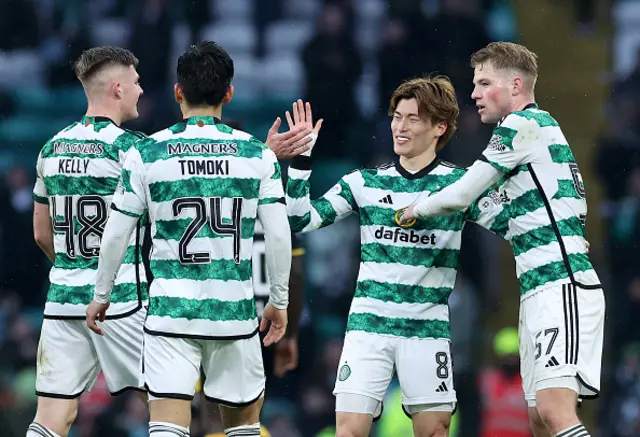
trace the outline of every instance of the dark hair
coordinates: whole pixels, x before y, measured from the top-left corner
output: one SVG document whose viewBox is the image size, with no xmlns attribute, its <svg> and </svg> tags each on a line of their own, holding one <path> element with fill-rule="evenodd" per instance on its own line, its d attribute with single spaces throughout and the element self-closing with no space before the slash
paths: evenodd
<svg viewBox="0 0 640 437">
<path fill-rule="evenodd" d="M 124 48 L 108 46 L 102 46 L 89 49 L 83 52 L 75 62 L 73 68 L 78 79 L 83 83 L 90 79 L 100 70 L 107 65 L 115 63 L 120 65 L 137 67 L 139 62 L 132 52 Z"/>
<path fill-rule="evenodd" d="M 233 61 L 227 52 L 215 42 L 205 41 L 192 46 L 179 58 L 177 68 L 177 79 L 182 88 L 183 94 L 188 104 L 196 106 L 205 104 L 209 106 L 219 106 L 222 102 L 234 76 L 234 66 Z"/>
<path fill-rule="evenodd" d="M 448 77 L 441 75 L 436 76 L 429 76 L 407 80 L 398 87 L 393 93 L 390 100 L 389 115 L 393 115 L 397 107 L 401 100 L 405 100 L 416 99 L 418 106 L 420 116 L 429 119 L 434 124 L 442 122 L 446 122 L 447 126 L 446 130 L 442 136 L 438 139 L 436 151 L 440 151 L 447 143 L 457 129 L 457 118 L 459 114 L 459 109 L 454 88 Z"/>
</svg>

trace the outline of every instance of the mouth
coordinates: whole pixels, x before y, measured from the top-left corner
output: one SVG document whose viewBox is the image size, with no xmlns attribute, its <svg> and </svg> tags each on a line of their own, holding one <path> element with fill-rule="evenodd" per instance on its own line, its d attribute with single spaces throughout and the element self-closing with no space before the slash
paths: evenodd
<svg viewBox="0 0 640 437">
<path fill-rule="evenodd" d="M 477 110 L 477 111 L 479 114 L 483 112 L 485 110 L 485 106 L 480 104 L 478 104 L 477 106 L 476 104 Z"/>
<path fill-rule="evenodd" d="M 410 138 L 403 136 L 395 136 L 395 140 L 397 144 L 401 145 L 404 144 L 410 140 Z"/>
</svg>

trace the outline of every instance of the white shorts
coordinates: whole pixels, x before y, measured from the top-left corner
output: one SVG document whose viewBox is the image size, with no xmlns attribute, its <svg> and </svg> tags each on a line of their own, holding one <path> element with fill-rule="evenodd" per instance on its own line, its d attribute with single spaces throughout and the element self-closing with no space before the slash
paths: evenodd
<svg viewBox="0 0 640 437">
<path fill-rule="evenodd" d="M 146 309 L 142 308 L 135 313 L 123 318 L 107 320 L 99 324 L 104 331 L 104 336 L 100 336 L 89 330 L 84 320 L 71 320 L 47 319 L 43 321 L 37 356 L 36 392 L 37 396 L 71 399 L 78 397 L 85 391 L 90 391 L 102 369 L 108 388 L 112 395 L 117 395 L 127 389 L 143 389 L 141 374 L 141 365 L 143 334 L 143 326 L 146 315 Z"/>
<path fill-rule="evenodd" d="M 408 407 L 419 405 L 450 404 L 452 412 L 456 402 L 456 393 L 454 389 L 449 339 L 437 339 L 402 338 L 378 335 L 359 331 L 351 331 L 346 334 L 334 391 L 334 395 L 347 394 L 362 395 L 382 402 L 395 370 L 397 372 L 403 399 L 403 406 Z M 370 408 L 363 406 L 362 414 L 370 414 Z M 404 408 L 410 412 L 412 408 Z"/>
<path fill-rule="evenodd" d="M 576 392 L 580 398 L 596 398 L 599 394 L 605 311 L 605 301 L 602 289 L 590 290 L 582 289 L 571 284 L 566 284 L 561 286 L 544 289 L 530 296 L 525 296 L 520 305 L 519 335 L 522 379 L 525 397 L 530 407 L 535 406 L 536 391 L 548 388 L 567 388 Z"/>
<path fill-rule="evenodd" d="M 168 398 L 191 400 L 195 393 L 196 385 L 203 370 L 203 392 L 209 401 L 232 407 L 244 407 L 252 404 L 263 395 L 265 388 L 265 378 L 259 334 L 247 339 L 233 340 L 204 340 L 159 336 L 145 333 L 143 368 L 145 385 L 150 395 L 149 400 Z"/>
</svg>

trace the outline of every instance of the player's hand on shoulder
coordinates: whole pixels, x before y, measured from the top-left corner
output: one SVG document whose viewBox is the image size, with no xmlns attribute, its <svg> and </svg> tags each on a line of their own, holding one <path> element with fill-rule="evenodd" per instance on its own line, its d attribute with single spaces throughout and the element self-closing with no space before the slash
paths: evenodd
<svg viewBox="0 0 640 437">
<path fill-rule="evenodd" d="M 283 337 L 286 332 L 288 322 L 287 309 L 276 309 L 271 303 L 267 303 L 264 310 L 260 326 L 260 331 L 264 332 L 268 326 L 269 329 L 263 341 L 264 345 L 268 347 L 273 344 L 278 343 Z"/>
<path fill-rule="evenodd" d="M 97 321 L 104 322 L 106 317 L 106 312 L 110 305 L 108 302 L 103 304 L 92 300 L 88 307 L 86 311 L 86 323 L 89 328 L 90 329 L 97 334 L 104 335 L 103 330 L 98 326 Z"/>
</svg>

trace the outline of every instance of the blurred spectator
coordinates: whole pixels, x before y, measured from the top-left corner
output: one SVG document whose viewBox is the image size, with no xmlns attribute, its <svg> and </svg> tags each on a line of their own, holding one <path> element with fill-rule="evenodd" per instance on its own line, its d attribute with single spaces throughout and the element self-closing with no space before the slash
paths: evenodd
<svg viewBox="0 0 640 437">
<path fill-rule="evenodd" d="M 482 397 L 482 420 L 481 437 L 532 437 L 529 423 L 527 403 L 524 398 L 520 368 L 518 333 L 516 328 L 507 327 L 500 330 L 494 338 L 494 352 L 498 360 L 497 367 L 482 370 L 479 379 Z"/>
<path fill-rule="evenodd" d="M 607 422 L 603 427 L 610 431 L 606 434 L 612 437 L 635 437 L 640 435 L 640 343 L 634 342 L 625 347 L 622 354 L 622 358 L 615 369 L 615 387 L 611 401 L 608 405 L 606 417 Z"/>
<path fill-rule="evenodd" d="M 303 60 L 306 78 L 306 86 L 305 99 L 313 103 L 316 118 L 324 118 L 323 130 L 314 149 L 314 159 L 347 157 L 351 154 L 345 143 L 349 127 L 359 119 L 355 96 L 356 85 L 362 71 L 362 61 L 354 41 L 347 31 L 344 11 L 338 6 L 330 4 L 325 6 L 318 21 L 317 33 L 305 47 L 303 53 Z"/>
<path fill-rule="evenodd" d="M 38 22 L 35 5 L 33 0 L 0 0 L 0 29 L 2 29 L 2 38 L 0 38 L 0 50 L 7 50 L 32 49 L 36 48 L 40 41 L 41 33 Z"/>
</svg>

